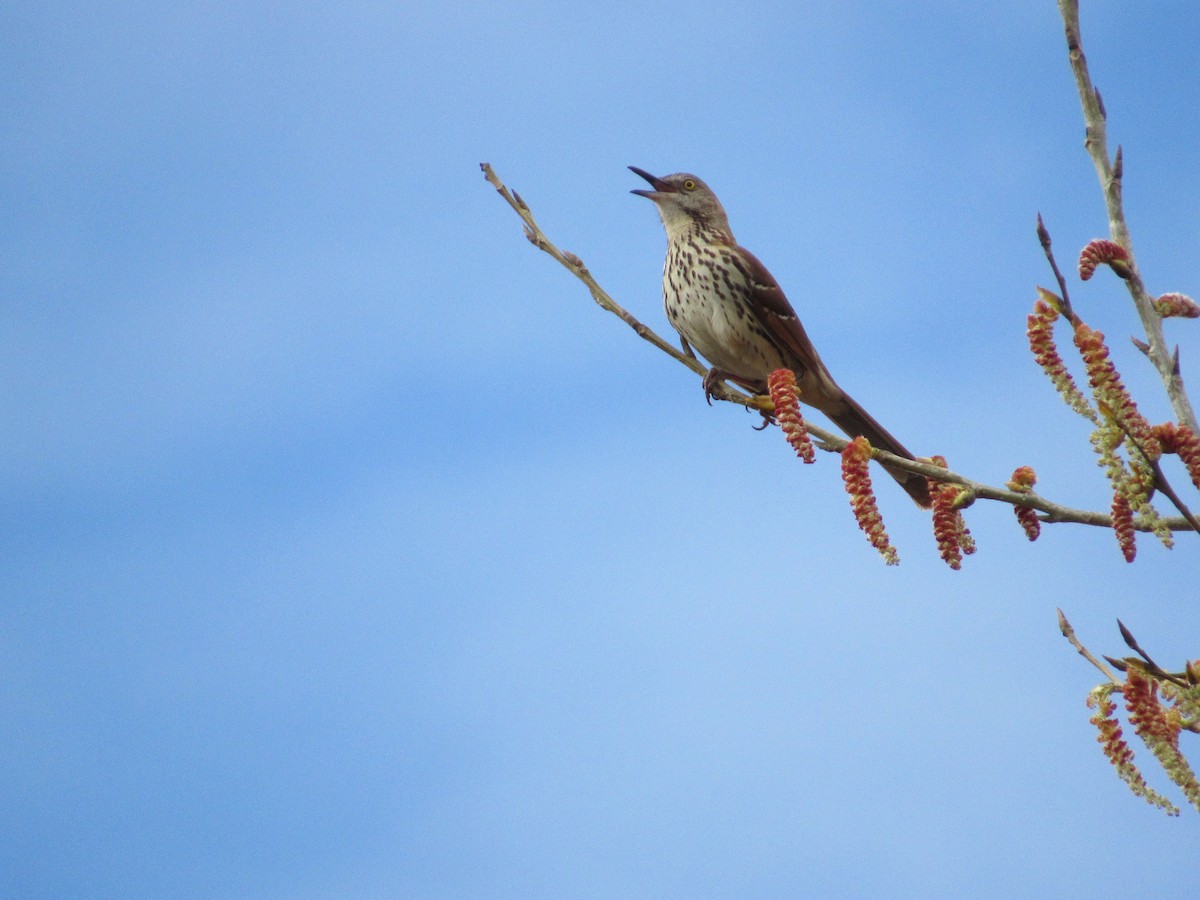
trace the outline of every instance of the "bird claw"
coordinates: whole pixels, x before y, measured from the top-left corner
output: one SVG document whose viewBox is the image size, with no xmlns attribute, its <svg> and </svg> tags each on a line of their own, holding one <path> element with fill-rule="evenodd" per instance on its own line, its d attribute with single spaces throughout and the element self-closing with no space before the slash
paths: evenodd
<svg viewBox="0 0 1200 900">
<path fill-rule="evenodd" d="M 715 387 L 720 383 L 724 382 L 729 375 L 725 372 L 713 367 L 704 375 L 702 383 L 707 404 L 711 406 Z"/>
<path fill-rule="evenodd" d="M 773 415 L 764 410 L 759 409 L 758 411 L 762 418 L 761 424 L 753 426 L 754 430 L 762 431 L 777 423 Z M 746 408 L 749 412 L 749 407 Z"/>
</svg>

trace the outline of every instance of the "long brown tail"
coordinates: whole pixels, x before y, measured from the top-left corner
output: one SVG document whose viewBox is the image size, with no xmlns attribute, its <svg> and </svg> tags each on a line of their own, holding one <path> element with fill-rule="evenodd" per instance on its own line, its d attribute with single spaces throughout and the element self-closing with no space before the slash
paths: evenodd
<svg viewBox="0 0 1200 900">
<path fill-rule="evenodd" d="M 908 450 L 854 400 L 843 391 L 839 400 L 830 403 L 820 410 L 851 437 L 863 436 L 877 449 L 910 459 L 915 459 L 914 455 Z M 931 504 L 928 481 L 925 477 L 885 465 L 885 470 L 895 479 L 920 507 L 929 508 Z"/>
</svg>

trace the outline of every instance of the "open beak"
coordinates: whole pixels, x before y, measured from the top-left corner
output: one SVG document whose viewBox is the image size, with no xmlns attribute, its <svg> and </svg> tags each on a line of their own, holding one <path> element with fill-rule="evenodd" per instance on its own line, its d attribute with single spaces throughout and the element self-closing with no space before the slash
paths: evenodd
<svg viewBox="0 0 1200 900">
<path fill-rule="evenodd" d="M 641 189 L 632 190 L 631 193 L 654 200 L 661 194 L 678 192 L 676 188 L 649 173 L 644 170 L 634 166 L 627 167 L 636 174 L 648 182 L 654 189 L 653 191 Z"/>
</svg>

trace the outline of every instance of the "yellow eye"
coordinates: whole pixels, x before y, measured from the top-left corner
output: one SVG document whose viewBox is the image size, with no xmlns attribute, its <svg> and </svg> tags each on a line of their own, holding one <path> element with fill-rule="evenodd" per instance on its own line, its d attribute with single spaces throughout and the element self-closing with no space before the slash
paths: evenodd
<svg viewBox="0 0 1200 900">
<path fill-rule="evenodd" d="M 683 182 L 683 186 L 686 190 L 690 191 L 696 189 L 696 183 L 693 179 L 688 179 Z"/>
</svg>

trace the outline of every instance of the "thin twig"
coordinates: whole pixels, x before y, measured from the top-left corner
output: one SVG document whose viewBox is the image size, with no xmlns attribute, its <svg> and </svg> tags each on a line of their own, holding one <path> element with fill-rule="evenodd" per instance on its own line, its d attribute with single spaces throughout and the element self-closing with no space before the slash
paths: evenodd
<svg viewBox="0 0 1200 900">
<path fill-rule="evenodd" d="M 1155 485 L 1159 491 L 1167 497 L 1176 508 L 1192 530 L 1200 534 L 1200 521 L 1179 496 L 1166 477 L 1158 460 L 1150 460 L 1149 465 L 1155 477 Z"/>
<path fill-rule="evenodd" d="M 1078 639 L 1073 628 L 1060 608 L 1057 611 L 1059 627 L 1063 635 L 1081 655 L 1098 669 L 1112 683 L 1121 684 L 1120 680 L 1115 677 L 1111 670 L 1097 659 Z"/>
<path fill-rule="evenodd" d="M 641 337 L 700 375 L 707 371 L 696 359 L 694 355 L 688 356 L 660 337 L 617 303 L 596 281 L 581 259 L 573 253 L 559 250 L 546 236 L 536 222 L 529 207 L 516 191 L 510 191 L 496 175 L 490 164 L 484 162 L 480 166 L 487 180 L 523 220 L 527 239 L 539 249 L 547 253 L 583 282 L 588 288 L 595 302 L 607 311 L 621 318 Z"/>
<path fill-rule="evenodd" d="M 1071 305 L 1066 281 L 1058 266 L 1052 250 L 1051 238 L 1040 213 L 1037 214 L 1037 234 L 1042 248 L 1059 286 L 1060 294 L 1060 310 L 1073 327 L 1077 327 L 1080 321 Z"/>
<path fill-rule="evenodd" d="M 1114 420 L 1136 452 L 1151 471 L 1154 477 L 1154 488 L 1167 497 L 1180 513 L 1191 529 L 1200 534 L 1200 520 L 1193 514 L 1174 489 L 1162 468 L 1158 459 L 1152 457 L 1133 432 L 1122 422 L 1114 418 Z"/>
<path fill-rule="evenodd" d="M 1183 675 L 1177 675 L 1165 671 L 1149 656 L 1139 644 L 1129 629 L 1118 618 L 1117 623 L 1123 639 L 1129 648 L 1139 655 L 1145 662 L 1147 671 L 1154 676 L 1171 682 L 1180 687 L 1187 688 L 1188 684 Z"/>
</svg>

